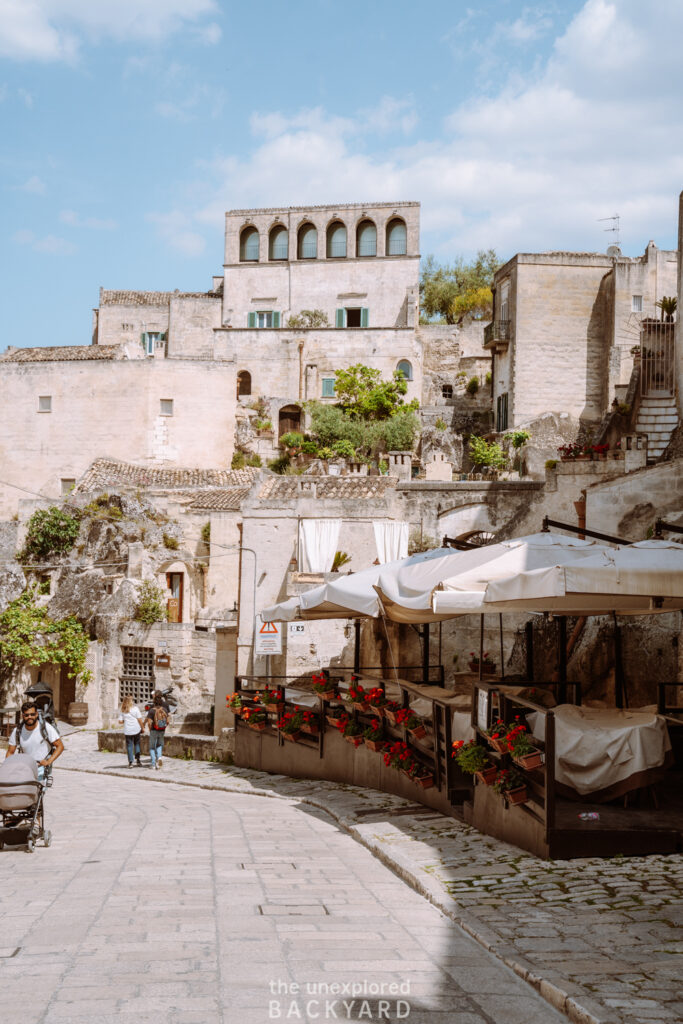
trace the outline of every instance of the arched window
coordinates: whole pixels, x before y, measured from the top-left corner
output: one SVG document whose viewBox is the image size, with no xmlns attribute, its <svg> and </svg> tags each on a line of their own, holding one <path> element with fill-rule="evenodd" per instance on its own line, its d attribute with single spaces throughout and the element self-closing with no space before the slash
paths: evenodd
<svg viewBox="0 0 683 1024">
<path fill-rule="evenodd" d="M 311 224 L 305 224 L 299 229 L 298 238 L 298 259 L 315 259 L 317 256 L 317 229 Z"/>
<path fill-rule="evenodd" d="M 369 220 L 364 220 L 359 223 L 357 230 L 357 256 L 362 257 L 372 257 L 376 256 L 377 242 L 377 234 L 375 224 Z"/>
<path fill-rule="evenodd" d="M 386 233 L 386 252 L 387 256 L 405 255 L 407 251 L 407 232 L 405 222 L 397 218 L 392 220 L 387 224 Z"/>
<path fill-rule="evenodd" d="M 402 360 L 397 364 L 397 369 L 403 376 L 406 380 L 411 381 L 413 378 L 413 373 L 412 366 L 410 362 L 406 360 Z"/>
<path fill-rule="evenodd" d="M 253 227 L 248 227 L 243 230 L 240 239 L 240 261 L 244 262 L 249 261 L 259 261 L 259 234 L 257 229 Z"/>
<path fill-rule="evenodd" d="M 269 260 L 288 260 L 288 233 L 286 228 L 282 226 L 276 226 L 271 230 L 269 242 Z"/>
<path fill-rule="evenodd" d="M 347 236 L 346 227 L 340 222 L 335 222 L 330 224 L 327 230 L 327 248 L 326 253 L 328 258 L 345 258 L 347 254 Z"/>
<path fill-rule="evenodd" d="M 251 396 L 251 376 L 250 372 L 246 370 L 241 370 L 237 376 L 237 397 L 246 396 Z"/>
</svg>

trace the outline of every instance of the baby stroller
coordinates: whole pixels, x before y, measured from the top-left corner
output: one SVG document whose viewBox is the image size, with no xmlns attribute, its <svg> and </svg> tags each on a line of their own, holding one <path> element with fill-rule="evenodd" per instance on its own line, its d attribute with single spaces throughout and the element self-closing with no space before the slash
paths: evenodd
<svg viewBox="0 0 683 1024">
<path fill-rule="evenodd" d="M 43 781 L 39 780 L 37 761 L 25 754 L 16 753 L 0 763 L 0 814 L 2 818 L 0 829 L 0 850 L 6 845 L 26 845 L 28 852 L 34 852 L 36 841 L 41 840 L 47 848 L 51 842 L 51 831 L 44 829 L 44 796 L 46 789 L 52 785 L 51 766 L 45 766 Z"/>
</svg>

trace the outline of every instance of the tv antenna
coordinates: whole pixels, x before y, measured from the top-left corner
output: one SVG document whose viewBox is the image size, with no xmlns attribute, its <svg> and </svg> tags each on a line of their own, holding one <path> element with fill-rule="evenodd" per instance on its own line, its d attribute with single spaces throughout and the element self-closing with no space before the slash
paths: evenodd
<svg viewBox="0 0 683 1024">
<path fill-rule="evenodd" d="M 616 245 L 620 245 L 620 216 L 616 214 L 609 217 L 602 218 L 598 218 L 599 223 L 608 221 L 612 222 L 612 226 L 602 230 L 613 234 L 612 244 Z"/>
</svg>

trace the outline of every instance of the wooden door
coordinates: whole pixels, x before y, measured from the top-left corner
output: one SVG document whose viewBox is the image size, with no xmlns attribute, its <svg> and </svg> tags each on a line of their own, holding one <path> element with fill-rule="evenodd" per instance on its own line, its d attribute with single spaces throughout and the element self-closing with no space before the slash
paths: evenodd
<svg viewBox="0 0 683 1024">
<path fill-rule="evenodd" d="M 172 573 L 166 574 L 168 588 L 171 592 L 171 596 L 167 601 L 168 619 L 169 622 L 183 622 L 183 573 Z"/>
<path fill-rule="evenodd" d="M 62 665 L 60 672 L 59 697 L 58 708 L 56 709 L 57 715 L 61 720 L 66 720 L 68 715 L 68 708 L 70 703 L 75 702 L 76 688 L 76 678 L 69 678 L 69 669 L 67 665 Z"/>
</svg>

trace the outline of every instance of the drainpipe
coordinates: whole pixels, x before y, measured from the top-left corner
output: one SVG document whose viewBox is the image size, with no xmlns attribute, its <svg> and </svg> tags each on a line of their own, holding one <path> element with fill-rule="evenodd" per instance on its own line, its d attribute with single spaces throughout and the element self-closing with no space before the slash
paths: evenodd
<svg viewBox="0 0 683 1024">
<path fill-rule="evenodd" d="M 304 349 L 305 339 L 301 338 L 298 342 L 299 368 L 299 400 L 301 403 L 304 399 Z"/>
</svg>

